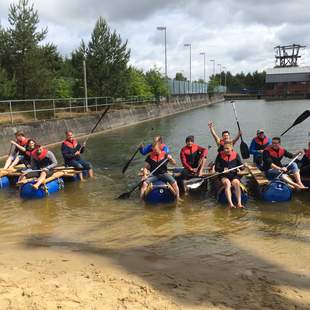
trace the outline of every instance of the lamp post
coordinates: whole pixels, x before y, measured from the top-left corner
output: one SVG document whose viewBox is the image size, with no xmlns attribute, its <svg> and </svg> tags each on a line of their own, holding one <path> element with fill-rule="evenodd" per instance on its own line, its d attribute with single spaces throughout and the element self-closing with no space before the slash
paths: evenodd
<svg viewBox="0 0 310 310">
<path fill-rule="evenodd" d="M 209 61 L 212 62 L 213 62 L 213 77 L 215 80 L 215 60 L 213 59 Z"/>
<path fill-rule="evenodd" d="M 167 28 L 164 26 L 159 26 L 158 25 L 157 30 L 162 31 L 164 31 L 164 38 L 165 54 L 165 75 L 166 79 L 168 75 L 167 74 Z"/>
<path fill-rule="evenodd" d="M 222 82 L 221 75 L 222 69 L 222 65 L 221 64 L 217 64 L 217 66 L 219 66 L 220 82 L 219 80 L 220 84 L 221 87 Z"/>
<path fill-rule="evenodd" d="M 200 55 L 202 55 L 204 59 L 204 76 L 203 74 L 204 78 L 204 82 L 206 82 L 206 53 L 205 52 L 201 52 Z"/>
<path fill-rule="evenodd" d="M 189 78 L 191 84 L 191 61 L 192 63 L 191 56 L 191 44 L 184 44 L 184 47 L 189 47 L 190 53 L 190 67 Z"/>
<path fill-rule="evenodd" d="M 224 66 L 223 69 L 225 74 L 224 78 L 225 77 L 224 85 L 225 87 L 225 92 L 227 92 L 227 67 Z"/>
<path fill-rule="evenodd" d="M 84 57 L 83 64 L 84 80 L 84 84 L 85 100 L 85 111 L 88 112 L 88 102 L 87 87 L 87 78 L 86 65 L 86 61 Z"/>
</svg>

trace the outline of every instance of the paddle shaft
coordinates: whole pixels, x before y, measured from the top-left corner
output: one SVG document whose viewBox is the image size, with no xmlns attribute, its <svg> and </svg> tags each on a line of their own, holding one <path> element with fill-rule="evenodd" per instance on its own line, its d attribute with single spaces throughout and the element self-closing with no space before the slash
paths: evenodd
<svg viewBox="0 0 310 310">
<path fill-rule="evenodd" d="M 132 156 L 125 165 L 122 170 L 122 173 L 125 173 L 128 168 L 130 164 L 133 160 L 138 152 L 140 148 L 140 145 L 135 151 L 133 155 Z"/>
<path fill-rule="evenodd" d="M 241 132 L 240 124 L 238 120 L 237 112 L 236 110 L 234 101 L 231 101 L 235 117 L 237 125 L 239 132 Z M 243 142 L 243 138 L 241 133 L 240 137 L 242 142 Z"/>
<path fill-rule="evenodd" d="M 300 155 L 300 153 L 294 157 L 288 164 L 286 167 L 288 167 L 297 160 Z M 278 179 L 286 172 L 283 171 L 275 178 Z"/>
</svg>

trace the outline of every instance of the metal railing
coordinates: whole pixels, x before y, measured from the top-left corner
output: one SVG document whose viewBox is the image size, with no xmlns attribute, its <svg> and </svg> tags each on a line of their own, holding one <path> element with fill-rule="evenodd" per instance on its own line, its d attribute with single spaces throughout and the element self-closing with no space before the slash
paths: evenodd
<svg viewBox="0 0 310 310">
<path fill-rule="evenodd" d="M 18 100 L 8 100 L 0 101 L 0 124 L 9 123 L 13 124 L 26 122 L 59 118 L 72 117 L 86 113 L 97 112 L 101 110 L 107 105 L 111 105 L 118 109 L 124 108 L 130 106 L 140 105 L 146 103 L 153 103 L 156 101 L 154 97 L 143 97 L 139 96 L 137 97 L 123 98 L 101 97 L 77 98 L 55 99 L 40 99 Z"/>
</svg>

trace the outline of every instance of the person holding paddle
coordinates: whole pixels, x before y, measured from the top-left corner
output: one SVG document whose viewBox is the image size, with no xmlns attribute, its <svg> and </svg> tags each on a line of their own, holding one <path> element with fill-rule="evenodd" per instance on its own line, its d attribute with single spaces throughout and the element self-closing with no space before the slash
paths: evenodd
<svg viewBox="0 0 310 310">
<path fill-rule="evenodd" d="M 240 157 L 238 153 L 233 150 L 233 145 L 229 142 L 225 142 L 223 146 L 223 151 L 219 152 L 215 161 L 215 172 L 223 172 L 227 171 L 228 172 L 221 177 L 221 181 L 224 186 L 225 190 L 225 194 L 227 199 L 229 208 L 236 208 L 232 200 L 232 193 L 231 189 L 234 189 L 235 196 L 237 200 L 237 208 L 245 208 L 242 204 L 241 197 L 241 184 L 240 180 L 241 178 L 238 174 L 239 169 L 232 171 L 228 171 L 235 167 L 242 166 L 243 164 Z"/>
<path fill-rule="evenodd" d="M 82 160 L 80 155 L 84 152 L 86 144 L 84 142 L 82 146 L 74 138 L 72 130 L 68 130 L 67 132 L 66 130 L 66 140 L 63 141 L 61 148 L 61 150 L 64 160 L 66 166 L 70 166 L 82 171 L 85 170 L 89 171 L 88 172 L 90 177 L 93 177 L 94 175 L 92 167 L 90 163 L 83 160 Z M 81 172 L 79 175 L 81 180 L 83 180 L 83 173 Z"/>
<path fill-rule="evenodd" d="M 222 137 L 220 138 L 216 132 L 215 129 L 213 122 L 209 122 L 208 125 L 209 128 L 211 133 L 218 147 L 218 152 L 219 152 L 223 151 L 224 147 L 224 144 L 227 142 L 232 143 L 230 144 L 235 145 L 237 141 L 238 141 L 242 134 L 240 130 L 237 135 L 234 139 L 231 139 L 230 133 L 228 130 L 224 130 L 222 133 Z"/>
<path fill-rule="evenodd" d="M 169 154 L 169 149 L 167 145 L 163 143 L 163 140 L 161 136 L 160 135 L 153 137 L 153 144 L 148 144 L 145 146 L 144 147 L 142 143 L 139 148 L 139 152 L 143 155 L 146 155 L 153 151 L 153 145 L 154 143 L 158 143 L 160 144 L 160 148 L 168 154 Z"/>
<path fill-rule="evenodd" d="M 271 144 L 271 139 L 267 137 L 262 129 L 258 129 L 257 132 L 257 136 L 254 138 L 253 139 L 250 145 L 250 154 L 254 155 L 253 156 L 253 162 L 259 167 L 263 166 L 262 165 L 263 159 L 263 150 Z"/>
<path fill-rule="evenodd" d="M 179 194 L 179 189 L 176 181 L 168 172 L 167 166 L 169 161 L 175 166 L 176 162 L 171 155 L 166 153 L 161 147 L 160 140 L 152 145 L 152 151 L 145 161 L 145 165 L 143 170 L 143 174 L 142 178 L 143 182 L 141 188 L 140 194 L 140 198 L 143 199 L 146 190 L 149 184 L 159 179 L 170 184 L 172 187 L 178 200 L 180 199 Z M 149 171 L 156 171 L 149 177 L 148 175 Z M 157 171 L 156 168 L 160 168 Z"/>
<path fill-rule="evenodd" d="M 278 137 L 274 137 L 272 140 L 272 144 L 265 149 L 263 153 L 263 168 L 265 172 L 268 179 L 273 179 L 277 177 L 281 174 L 284 181 L 296 189 L 307 189 L 304 185 L 301 180 L 300 171 L 296 162 L 292 162 L 289 166 L 283 166 L 281 162 L 284 156 L 285 157 L 293 159 L 298 154 L 293 154 L 289 152 L 281 146 L 281 139 Z M 289 177 L 286 173 L 293 175 L 295 182 Z M 303 152 L 299 152 L 300 154 Z"/>
<path fill-rule="evenodd" d="M 310 141 L 308 144 L 308 148 L 304 150 L 304 155 L 302 159 L 301 159 L 299 163 L 302 174 L 304 176 L 310 177 Z"/>
</svg>

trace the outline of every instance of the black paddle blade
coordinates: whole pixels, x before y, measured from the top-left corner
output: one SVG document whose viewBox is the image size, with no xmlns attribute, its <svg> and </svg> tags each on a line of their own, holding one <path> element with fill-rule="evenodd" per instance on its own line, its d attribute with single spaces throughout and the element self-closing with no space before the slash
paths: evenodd
<svg viewBox="0 0 310 310">
<path fill-rule="evenodd" d="M 122 173 L 124 174 L 128 168 L 131 161 L 128 161 L 124 167 L 123 166 Z"/>
<path fill-rule="evenodd" d="M 244 141 L 241 141 L 240 148 L 241 155 L 243 159 L 247 159 L 250 158 L 250 154 L 249 149 L 247 145 Z"/>
<path fill-rule="evenodd" d="M 292 126 L 291 126 L 280 135 L 282 136 L 286 133 L 292 128 L 298 124 L 299 124 L 305 120 L 310 116 L 310 110 L 307 110 L 303 112 L 295 121 Z"/>
<path fill-rule="evenodd" d="M 122 194 L 117 198 L 123 200 L 125 199 L 128 199 L 130 196 L 131 192 L 127 192 Z"/>
</svg>

